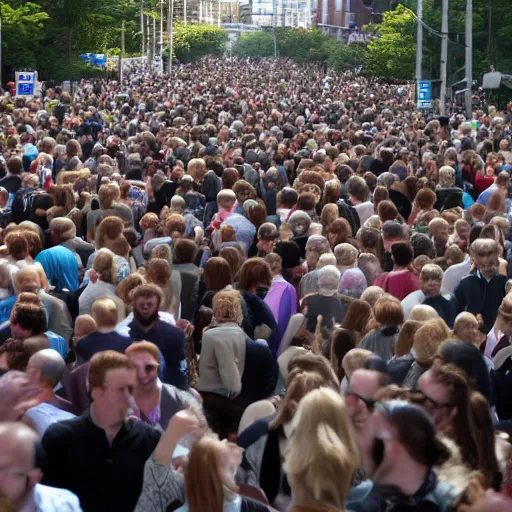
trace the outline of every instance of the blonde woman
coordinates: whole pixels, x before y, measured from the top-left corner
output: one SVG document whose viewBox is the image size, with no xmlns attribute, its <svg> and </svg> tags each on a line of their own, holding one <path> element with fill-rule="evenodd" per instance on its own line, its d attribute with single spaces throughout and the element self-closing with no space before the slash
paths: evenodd
<svg viewBox="0 0 512 512">
<path fill-rule="evenodd" d="M 121 303 L 115 293 L 116 289 L 117 279 L 116 271 L 115 256 L 109 249 L 104 248 L 99 250 L 93 264 L 93 267 L 90 273 L 90 280 L 79 299 L 79 315 L 91 314 L 93 304 L 96 299 L 101 298 L 112 298 L 117 304 Z M 122 309 L 124 313 L 124 306 Z"/>
<path fill-rule="evenodd" d="M 294 419 L 295 429 L 286 450 L 284 468 L 292 491 L 293 501 L 291 512 L 338 512 L 343 511 L 353 480 L 354 474 L 360 463 L 360 456 L 354 431 L 344 401 L 339 394 L 329 388 L 321 388 L 311 392 L 302 399 Z"/>
</svg>

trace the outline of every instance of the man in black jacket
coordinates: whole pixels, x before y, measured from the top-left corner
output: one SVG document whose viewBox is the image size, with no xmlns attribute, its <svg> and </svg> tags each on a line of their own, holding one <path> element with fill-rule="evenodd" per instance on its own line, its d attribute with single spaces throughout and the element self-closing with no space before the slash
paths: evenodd
<svg viewBox="0 0 512 512">
<path fill-rule="evenodd" d="M 505 285 L 508 277 L 498 274 L 498 245 L 494 240 L 478 238 L 471 245 L 471 253 L 475 263 L 476 271 L 472 274 L 463 278 L 454 293 L 458 303 L 458 312 L 467 311 L 476 316 L 480 315 L 488 331 L 493 327 L 499 307 L 505 294 Z"/>
<path fill-rule="evenodd" d="M 132 362 L 126 355 L 107 350 L 92 357 L 89 369 L 89 385 L 93 402 L 89 409 L 82 416 L 53 424 L 47 430 L 42 440 L 42 444 L 46 457 L 46 466 L 44 470 L 44 484 L 70 490 L 78 496 L 83 512 L 122 512 L 134 510 L 142 488 L 144 465 L 158 443 L 161 433 L 136 419 L 126 419 L 128 410 L 132 402 L 136 376 Z"/>
</svg>

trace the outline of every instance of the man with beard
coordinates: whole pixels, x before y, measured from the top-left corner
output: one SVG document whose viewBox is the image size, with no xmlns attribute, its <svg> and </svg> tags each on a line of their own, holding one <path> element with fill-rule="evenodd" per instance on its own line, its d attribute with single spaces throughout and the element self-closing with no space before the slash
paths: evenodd
<svg viewBox="0 0 512 512">
<path fill-rule="evenodd" d="M 97 330 L 81 338 L 76 344 L 75 349 L 77 356 L 77 362 L 81 364 L 89 361 L 95 353 L 107 350 L 112 350 L 123 353 L 127 347 L 131 344 L 132 339 L 115 331 L 118 318 L 117 308 L 115 302 L 109 298 L 104 298 L 94 301 L 92 308 L 92 316 L 96 322 Z"/>
<path fill-rule="evenodd" d="M 42 477 L 42 471 L 39 467 L 36 455 L 36 446 L 39 440 L 37 433 L 22 423 L 7 422 L 0 424 L 0 510 L 5 511 L 11 510 L 33 512 L 41 510 L 65 510 L 71 512 L 80 512 L 81 510 L 77 496 L 67 490 L 50 487 L 40 484 Z"/>
<path fill-rule="evenodd" d="M 162 366 L 163 381 L 184 390 L 188 389 L 187 367 L 185 349 L 185 340 L 183 332 L 178 328 L 159 318 L 159 309 L 163 299 L 163 293 L 158 286 L 151 284 L 138 286 L 133 292 L 133 308 L 134 319 L 128 326 L 131 340 L 136 341 L 150 341 L 158 347 L 163 357 Z"/>
</svg>

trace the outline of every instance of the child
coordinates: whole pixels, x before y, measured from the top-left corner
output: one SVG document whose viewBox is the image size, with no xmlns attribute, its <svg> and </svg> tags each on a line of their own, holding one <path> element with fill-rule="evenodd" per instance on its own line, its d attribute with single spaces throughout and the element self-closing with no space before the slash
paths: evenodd
<svg viewBox="0 0 512 512">
<path fill-rule="evenodd" d="M 237 199 L 235 194 L 232 190 L 228 189 L 222 189 L 217 196 L 218 212 L 207 229 L 211 231 L 219 229 L 221 224 L 229 217 L 235 212 L 237 205 Z"/>
</svg>

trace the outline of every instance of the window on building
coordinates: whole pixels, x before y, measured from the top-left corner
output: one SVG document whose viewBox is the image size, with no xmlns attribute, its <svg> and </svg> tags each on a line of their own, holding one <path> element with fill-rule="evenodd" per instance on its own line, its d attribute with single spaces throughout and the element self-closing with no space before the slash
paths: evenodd
<svg viewBox="0 0 512 512">
<path fill-rule="evenodd" d="M 342 10 L 343 0 L 335 0 L 335 11 L 337 12 L 341 12 Z"/>
</svg>

